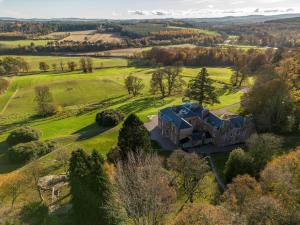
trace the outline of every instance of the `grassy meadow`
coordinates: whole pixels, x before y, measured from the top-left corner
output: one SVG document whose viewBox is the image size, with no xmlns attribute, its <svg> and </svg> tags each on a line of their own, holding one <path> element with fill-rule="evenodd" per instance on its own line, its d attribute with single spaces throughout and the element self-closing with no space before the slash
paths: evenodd
<svg viewBox="0 0 300 225">
<path fill-rule="evenodd" d="M 26 62 L 28 62 L 30 66 L 30 71 L 33 72 L 39 71 L 39 63 L 41 62 L 45 62 L 50 66 L 50 70 L 52 70 L 52 66 L 53 64 L 57 64 L 58 69 L 60 69 L 60 63 L 63 62 L 65 70 L 67 70 L 67 63 L 71 61 L 73 61 L 77 63 L 77 68 L 79 68 L 80 57 L 71 57 L 65 56 L 67 57 L 47 56 L 21 56 L 22 58 L 26 60 Z M 126 59 L 116 58 L 118 59 L 106 58 L 95 58 L 94 57 L 93 62 L 95 68 L 104 67 L 120 67 L 127 66 L 127 63 L 128 64 Z M 12 57 L 20 57 L 20 56 L 10 55 L 6 56 L 0 56 L 0 58 L 11 56 Z"/>
<path fill-rule="evenodd" d="M 32 44 L 32 43 L 36 46 L 43 46 L 47 45 L 48 42 L 52 40 L 8 40 L 6 41 L 0 41 L 0 47 L 9 48 L 15 48 L 20 46 L 22 47 L 27 46 L 31 46 Z"/>
</svg>

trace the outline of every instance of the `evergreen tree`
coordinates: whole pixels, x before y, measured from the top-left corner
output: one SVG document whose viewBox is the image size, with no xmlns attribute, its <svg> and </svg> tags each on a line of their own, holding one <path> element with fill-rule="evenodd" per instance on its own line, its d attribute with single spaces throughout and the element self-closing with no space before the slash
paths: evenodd
<svg viewBox="0 0 300 225">
<path fill-rule="evenodd" d="M 78 225 L 115 225 L 120 223 L 122 221 L 116 215 L 114 205 L 110 202 L 113 202 L 111 185 L 103 168 L 104 160 L 95 150 L 90 157 L 82 150 L 78 150 L 72 154 L 72 157 L 70 163 L 70 180 L 74 218 Z"/>
<path fill-rule="evenodd" d="M 207 104 L 212 104 L 219 103 L 218 97 L 216 93 L 215 87 L 213 87 L 213 80 L 210 79 L 206 68 L 202 68 L 201 72 L 198 74 L 196 78 L 191 80 L 188 87 L 187 96 L 188 97 L 192 100 L 193 100 L 197 101 L 200 105 Z"/>
<path fill-rule="evenodd" d="M 90 209 L 89 205 L 90 205 L 87 193 L 87 187 L 86 182 L 89 171 L 88 164 L 88 157 L 85 152 L 81 148 L 77 151 L 73 152 L 70 161 L 70 192 L 72 197 L 71 199 L 74 219 L 78 225 L 85 224 L 86 221 L 89 221 L 90 215 Z"/>
<path fill-rule="evenodd" d="M 125 121 L 122 128 L 120 129 L 118 141 L 118 145 L 121 151 L 121 154 L 123 158 L 125 158 L 128 152 L 131 151 L 136 152 L 140 150 L 142 150 L 148 152 L 151 150 L 151 142 L 149 134 L 143 123 L 135 114 L 131 114 Z"/>
</svg>

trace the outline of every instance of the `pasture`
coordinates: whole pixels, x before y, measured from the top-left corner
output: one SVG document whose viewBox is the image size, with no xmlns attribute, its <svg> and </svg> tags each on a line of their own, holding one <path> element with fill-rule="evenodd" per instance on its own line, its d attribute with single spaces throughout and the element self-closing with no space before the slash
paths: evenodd
<svg viewBox="0 0 300 225">
<path fill-rule="evenodd" d="M 46 40 L 10 40 L 0 41 L 0 47 L 5 48 L 12 48 L 28 46 L 34 45 L 35 46 L 46 46 L 49 41 L 51 41 L 52 40 L 48 40 L 44 39 Z"/>
<path fill-rule="evenodd" d="M 85 42 L 90 42 L 94 43 L 100 41 L 108 43 L 118 43 L 122 41 L 122 39 L 118 34 L 110 33 L 100 33 L 95 30 L 91 30 L 87 31 L 81 31 L 67 32 L 69 33 L 63 32 L 58 32 L 47 35 L 50 37 L 55 37 L 53 38 L 60 36 L 65 37 L 60 41 L 66 41 Z"/>
<path fill-rule="evenodd" d="M 57 64 L 58 69 L 60 67 L 61 61 L 63 64 L 65 69 L 67 70 L 67 63 L 71 61 L 72 61 L 76 62 L 79 67 L 79 62 L 81 57 L 71 57 L 65 56 L 67 57 L 47 56 L 21 56 L 21 58 L 22 58 L 29 63 L 30 67 L 30 71 L 34 72 L 35 71 L 39 71 L 39 63 L 42 62 L 46 62 L 50 67 L 54 64 Z M 100 58 L 99 58 L 95 58 L 93 59 L 94 67 L 98 68 L 101 67 L 118 67 L 127 66 L 127 60 L 123 59 Z M 18 57 L 20 56 L 9 55 L 12 57 Z M 0 59 L 4 57 L 5 56 L 0 56 Z"/>
<path fill-rule="evenodd" d="M 95 114 L 105 108 L 118 108 L 127 114 L 134 112 L 138 114 L 143 121 L 147 121 L 147 116 L 155 114 L 161 108 L 182 103 L 182 96 L 172 96 L 161 100 L 149 94 L 151 74 L 153 69 L 149 68 L 145 68 L 123 67 L 125 68 L 110 68 L 98 70 L 90 74 L 84 74 L 80 72 L 55 73 L 51 72 L 34 75 L 21 76 L 15 77 L 11 81 L 9 89 L 6 93 L 0 96 L 0 109 L 2 110 L 10 98 L 10 102 L 1 116 L 0 126 L 6 127 L 6 131 L 0 135 L 0 142 L 4 140 L 10 129 L 15 128 L 12 124 L 19 124 L 33 126 L 42 130 L 45 139 L 52 139 L 72 135 L 82 131 L 98 129 L 94 124 Z M 44 119 L 35 117 L 36 111 L 36 103 L 34 100 L 35 95 L 34 88 L 40 85 L 45 85 L 49 86 L 54 98 L 55 104 L 63 107 L 66 114 L 56 117 L 52 117 Z M 128 95 L 123 85 L 124 78 L 129 75 L 133 75 L 142 78 L 145 85 L 142 96 L 134 98 Z M 221 103 L 208 107 L 212 109 L 218 109 L 239 102 L 242 92 L 238 91 L 230 92 L 222 92 L 220 98 Z M 208 68 L 211 78 L 216 80 L 215 86 L 221 89 L 223 85 L 216 82 L 228 82 L 232 72 L 231 68 Z M 186 83 L 199 72 L 199 68 L 184 68 L 183 73 Z M 97 149 L 100 146 L 91 144 L 95 141 L 92 139 L 82 143 L 90 145 Z M 88 112 L 78 115 L 78 111 L 89 107 Z M 111 146 L 102 146 L 106 153 Z M 10 97 L 18 90 L 13 98 Z M 97 136 L 96 139 L 101 138 Z"/>
</svg>

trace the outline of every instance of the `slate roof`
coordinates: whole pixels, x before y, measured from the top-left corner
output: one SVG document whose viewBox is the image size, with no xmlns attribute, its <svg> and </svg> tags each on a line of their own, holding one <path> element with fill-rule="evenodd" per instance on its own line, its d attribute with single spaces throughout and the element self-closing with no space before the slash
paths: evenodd
<svg viewBox="0 0 300 225">
<path fill-rule="evenodd" d="M 217 128 L 221 128 L 223 126 L 224 122 L 222 119 L 211 113 L 209 113 L 207 117 L 207 123 L 208 123 L 212 126 Z"/>
<path fill-rule="evenodd" d="M 161 119 L 168 122 L 173 122 L 177 128 L 182 129 L 192 128 L 192 125 L 182 118 L 176 114 L 176 113 L 173 108 L 174 107 L 170 107 L 163 109 L 159 112 L 161 112 Z"/>
<path fill-rule="evenodd" d="M 230 119 L 230 127 L 231 129 L 236 128 L 241 128 L 244 124 L 244 118 L 241 116 L 236 116 L 231 118 Z"/>
<path fill-rule="evenodd" d="M 202 113 L 204 109 L 204 108 L 198 105 L 187 103 L 189 104 L 185 104 L 178 106 L 174 107 L 170 107 L 160 110 L 161 114 L 160 115 L 162 120 L 174 123 L 177 128 L 182 129 L 192 128 L 192 125 L 188 122 L 185 120 L 188 118 L 200 116 L 198 117 L 202 117 Z M 205 118 L 206 122 L 212 126 L 218 128 L 218 129 L 224 126 L 224 120 L 213 114 L 213 113 L 209 112 Z M 244 118 L 241 116 L 236 116 L 229 119 L 230 123 L 230 128 L 232 129 L 237 128 L 241 128 L 244 124 Z"/>
</svg>

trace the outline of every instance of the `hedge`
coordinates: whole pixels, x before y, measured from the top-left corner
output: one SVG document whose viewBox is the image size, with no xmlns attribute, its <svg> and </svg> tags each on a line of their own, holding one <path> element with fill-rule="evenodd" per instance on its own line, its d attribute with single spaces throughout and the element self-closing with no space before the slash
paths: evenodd
<svg viewBox="0 0 300 225">
<path fill-rule="evenodd" d="M 110 127 L 118 125 L 123 119 L 124 121 L 124 114 L 121 112 L 117 110 L 107 110 L 97 114 L 96 119 L 96 121 L 99 126 Z"/>
<path fill-rule="evenodd" d="M 12 146 L 22 143 L 27 143 L 33 141 L 37 141 L 41 137 L 41 133 L 39 130 L 31 128 L 32 127 L 21 127 L 23 128 L 19 128 L 11 132 L 9 136 L 7 138 L 7 140 L 6 140 L 9 145 Z"/>
<path fill-rule="evenodd" d="M 36 159 L 47 154 L 51 152 L 55 149 L 56 146 L 54 142 L 48 141 L 31 141 L 33 142 L 26 143 L 22 143 L 12 147 L 9 150 L 9 157 L 12 162 L 19 163 L 25 163 L 31 160 Z"/>
</svg>

